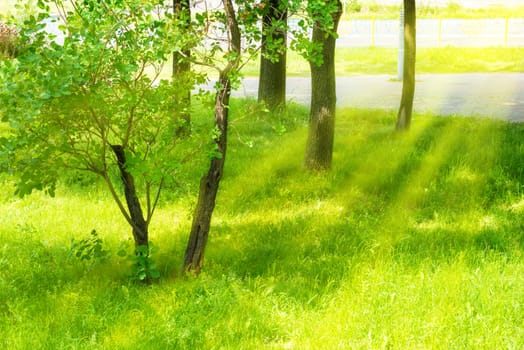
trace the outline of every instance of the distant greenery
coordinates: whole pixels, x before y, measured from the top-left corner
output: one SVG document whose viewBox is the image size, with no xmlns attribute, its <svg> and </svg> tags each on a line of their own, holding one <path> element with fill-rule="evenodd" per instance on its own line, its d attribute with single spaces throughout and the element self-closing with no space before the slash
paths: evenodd
<svg viewBox="0 0 524 350">
<path fill-rule="evenodd" d="M 524 5 L 509 7 L 511 6 L 495 5 L 484 8 L 476 8 L 472 9 L 461 6 L 459 1 L 451 1 L 446 7 L 437 7 L 426 4 L 417 4 L 417 18 L 466 18 L 470 19 L 479 18 L 524 18 Z M 357 18 L 398 18 L 400 10 L 400 5 L 395 6 L 389 5 L 382 5 L 375 2 L 352 0 L 346 0 L 346 12 L 344 15 L 344 19 Z M 3 0 L 0 4 L 0 14 L 4 14 L 13 10 L 16 0 Z M 35 0 L 26 0 L 30 2 Z"/>
<path fill-rule="evenodd" d="M 524 72 L 524 48 L 503 48 L 499 47 L 483 48 L 471 48 L 443 47 L 441 48 L 417 48 L 416 73 L 458 73 L 487 72 L 491 73 L 500 72 Z M 398 50 L 394 48 L 385 48 L 372 47 L 368 48 L 338 48 L 336 52 L 336 64 L 337 76 L 341 76 L 357 74 L 396 74 L 397 70 Z M 290 52 L 288 56 L 288 76 L 309 76 L 309 64 L 297 54 Z M 258 60 L 253 60 L 243 72 L 248 76 L 255 76 L 259 75 Z"/>
<path fill-rule="evenodd" d="M 233 130 L 224 180 L 217 203 L 203 274 L 197 279 L 176 277 L 190 225 L 189 213 L 194 199 L 186 194 L 166 198 L 158 212 L 152 237 L 159 249 L 155 256 L 161 281 L 147 286 L 130 282 L 127 276 L 129 265 L 117 255 L 120 245 L 127 242 L 127 223 L 120 218 L 100 183 L 65 179 L 54 200 L 39 195 L 21 200 L 11 196 L 11 182 L 4 174 L 0 202 L 0 286 L 0 347 L 8 349 L 301 349 L 450 349 L 523 349 L 524 297 L 524 125 L 487 120 L 416 115 L 410 133 L 394 133 L 395 112 L 375 110 L 339 110 L 333 171 L 325 175 L 304 173 L 301 160 L 305 142 L 307 109 L 293 105 L 287 115 L 271 115 L 259 111 L 252 103 L 237 99 L 232 108 Z M 108 259 L 87 267 L 81 260 L 68 258 L 72 239 L 78 242 L 89 237 L 94 228 Z M 208 112 L 194 118 L 210 118 Z"/>
<path fill-rule="evenodd" d="M 512 6 L 495 5 L 484 8 L 467 8 L 462 6 L 459 1 L 453 2 L 452 0 L 447 6 L 441 7 L 437 7 L 426 4 L 421 4 L 417 3 L 417 18 L 464 18 L 469 19 L 492 18 L 524 18 L 524 5 L 510 7 Z M 387 19 L 398 18 L 401 6 L 383 5 L 373 2 L 369 2 L 354 0 L 348 0 L 344 19 L 357 18 L 376 18 Z"/>
</svg>

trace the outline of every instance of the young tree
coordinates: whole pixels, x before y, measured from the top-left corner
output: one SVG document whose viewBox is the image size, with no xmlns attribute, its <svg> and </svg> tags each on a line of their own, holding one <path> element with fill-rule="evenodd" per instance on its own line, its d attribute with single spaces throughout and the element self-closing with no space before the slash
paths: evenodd
<svg viewBox="0 0 524 350">
<path fill-rule="evenodd" d="M 227 62 L 224 68 L 220 69 L 215 100 L 215 126 L 217 132 L 215 138 L 217 153 L 211 160 L 208 172 L 201 178 L 198 201 L 194 212 L 190 235 L 186 249 L 182 271 L 183 273 L 190 272 L 196 274 L 200 273 L 209 233 L 212 214 L 214 210 L 218 189 L 223 173 L 226 154 L 229 110 L 229 103 L 231 91 L 231 78 L 237 74 L 241 61 L 241 35 L 239 25 L 233 4 L 231 0 L 222 0 L 224 10 L 223 17 L 219 13 L 217 18 L 223 18 L 228 40 L 228 45 L 225 55 Z"/>
<path fill-rule="evenodd" d="M 225 51 L 222 59 L 226 61 L 226 67 L 219 70 L 219 77 L 215 102 L 215 122 L 217 133 L 216 137 L 217 155 L 212 158 L 208 173 L 201 178 L 199 197 L 194 213 L 191 232 L 186 250 L 182 273 L 191 273 L 198 274 L 201 270 L 205 248 L 207 244 L 211 219 L 220 182 L 223 172 L 226 155 L 230 89 L 245 62 L 251 58 L 258 51 L 262 34 L 258 26 L 258 20 L 265 11 L 265 3 L 257 4 L 249 0 L 237 0 L 234 7 L 232 0 L 222 0 L 223 11 L 207 13 L 199 18 L 212 18 L 218 25 L 224 29 L 227 40 L 227 48 L 214 41 L 208 44 L 211 53 Z M 319 0 L 309 10 L 316 9 L 316 18 L 319 27 L 324 28 L 324 33 L 329 34 L 334 38 L 334 31 L 340 15 L 332 15 L 340 10 L 340 4 L 326 9 L 323 2 Z M 308 57 L 318 57 L 314 51 L 318 51 L 315 43 L 312 45 L 307 35 L 309 26 L 309 21 L 305 20 L 299 24 L 300 29 L 292 31 L 295 37 L 292 43 L 294 48 Z M 275 33 L 284 29 L 283 22 L 279 21 L 266 22 L 265 33 Z M 287 10 L 292 9 L 292 13 L 302 13 L 306 11 L 301 0 L 286 2 Z M 285 49 L 279 45 L 286 45 L 284 40 L 272 41 L 270 46 L 273 52 L 280 52 Z M 204 64 L 217 67 L 217 60 L 204 59 Z M 209 28 L 208 23 L 202 23 L 201 28 Z M 238 8 L 238 16 L 234 11 Z M 216 53 L 210 56 L 216 58 Z"/>
<path fill-rule="evenodd" d="M 415 0 L 404 0 L 403 4 L 404 18 L 404 35 L 403 82 L 402 93 L 399 111 L 398 111 L 396 127 L 397 130 L 405 130 L 409 129 L 411 124 L 415 86 L 415 74 L 416 52 L 416 9 Z"/>
<path fill-rule="evenodd" d="M 287 5 L 286 1 L 276 0 L 266 0 L 258 5 L 262 10 L 262 38 L 259 81 L 258 98 L 259 103 L 265 103 L 269 110 L 274 111 L 279 108 L 285 107 L 286 99 L 286 63 L 287 41 Z"/>
<path fill-rule="evenodd" d="M 173 139 L 180 124 L 173 120 L 173 109 L 186 108 L 172 98 L 176 90 L 176 83 L 158 79 L 161 69 L 179 43 L 172 39 L 179 29 L 158 8 L 159 0 L 93 0 L 71 1 L 68 11 L 61 1 L 39 0 L 37 5 L 45 11 L 36 16 L 32 16 L 21 26 L 19 38 L 19 54 L 16 60 L 8 60 L 0 62 L 0 114 L 9 127 L 8 136 L 0 139 L 0 167 L 18 176 L 17 192 L 21 197 L 35 190 L 43 190 L 53 195 L 59 174 L 66 170 L 86 171 L 99 175 L 105 182 L 122 215 L 130 225 L 136 247 L 147 246 L 149 242 L 149 226 L 163 189 L 174 185 L 181 164 L 186 159 L 192 159 L 195 147 L 189 139 L 182 142 Z M 64 29 L 64 44 L 58 44 L 53 36 L 41 30 L 41 21 L 49 18 L 50 4 L 56 5 L 60 12 Z"/>
<path fill-rule="evenodd" d="M 308 4 L 310 15 L 314 19 L 312 39 L 314 49 L 321 48 L 321 54 L 315 59 L 310 59 L 312 90 L 311 104 L 308 135 L 304 162 L 307 169 L 312 170 L 325 170 L 331 167 L 333 147 L 336 105 L 335 47 L 337 34 L 336 33 L 338 25 L 342 12 L 342 3 L 338 0 L 331 0 L 323 2 L 310 0 Z"/>
</svg>

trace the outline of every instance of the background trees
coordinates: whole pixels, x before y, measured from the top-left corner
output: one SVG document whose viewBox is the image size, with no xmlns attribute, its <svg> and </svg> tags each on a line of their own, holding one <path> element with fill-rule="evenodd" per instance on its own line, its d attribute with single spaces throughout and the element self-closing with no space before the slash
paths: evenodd
<svg viewBox="0 0 524 350">
<path fill-rule="evenodd" d="M 310 57 L 312 92 L 308 136 L 305 157 L 305 165 L 308 170 L 323 170 L 331 168 L 335 122 L 336 104 L 335 47 L 338 23 L 342 14 L 342 3 L 336 0 L 324 2 L 310 1 L 308 5 L 313 19 L 313 29 L 312 40 L 314 49 L 320 48 L 320 55 Z"/>
<path fill-rule="evenodd" d="M 286 102 L 286 63 L 287 41 L 287 2 L 279 0 L 268 0 L 258 5 L 261 9 L 263 30 L 262 28 L 262 37 L 258 97 L 258 101 L 265 103 L 269 110 L 273 111 L 280 107 L 284 107 Z"/>
</svg>

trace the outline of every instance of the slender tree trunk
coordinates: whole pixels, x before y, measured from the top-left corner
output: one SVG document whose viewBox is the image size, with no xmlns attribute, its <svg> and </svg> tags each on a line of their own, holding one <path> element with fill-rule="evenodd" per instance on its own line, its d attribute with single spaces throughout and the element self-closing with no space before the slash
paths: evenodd
<svg viewBox="0 0 524 350">
<path fill-rule="evenodd" d="M 230 81 L 228 75 L 222 74 L 219 80 L 220 86 L 220 90 L 217 92 L 215 100 L 215 125 L 220 130 L 220 134 L 215 142 L 221 157 L 212 159 L 207 174 L 201 178 L 200 184 L 198 201 L 194 212 L 190 236 L 186 250 L 183 267 L 183 273 L 190 272 L 197 274 L 200 272 L 202 265 L 205 248 L 207 243 L 211 219 L 215 204 L 217 194 L 224 167 L 227 143 L 227 132 L 230 91 Z"/>
<path fill-rule="evenodd" d="M 412 116 L 413 104 L 415 88 L 415 74 L 416 52 L 416 9 L 415 0 L 404 0 L 404 14 L 405 18 L 404 25 L 404 48 L 405 46 L 404 56 L 403 83 L 402 94 L 399 111 L 398 110 L 396 129 L 399 130 L 408 130 L 410 127 Z"/>
<path fill-rule="evenodd" d="M 280 108 L 285 108 L 286 96 L 286 57 L 287 33 L 285 29 L 287 22 L 287 11 L 283 6 L 282 0 L 269 0 L 268 3 L 269 8 L 263 18 L 263 30 L 260 67 L 258 97 L 258 103 L 265 103 L 269 110 L 274 111 Z M 265 56 L 273 50 L 267 47 L 275 45 L 278 46 L 278 61 L 273 62 Z M 280 22 L 282 29 L 274 27 Z"/>
<path fill-rule="evenodd" d="M 322 44 L 322 53 L 323 63 L 319 66 L 312 62 L 310 64 L 311 70 L 312 94 L 308 135 L 305 157 L 305 165 L 308 170 L 326 170 L 331 168 L 334 137 L 334 133 L 336 109 L 336 87 L 335 64 L 335 51 L 336 37 L 327 33 L 315 23 L 313 30 L 312 41 L 317 44 Z M 332 14 L 333 18 L 333 32 L 336 32 L 342 11 L 342 6 L 339 0 L 335 0 L 337 4 L 338 11 Z"/>
<path fill-rule="evenodd" d="M 191 232 L 186 250 L 182 272 L 183 274 L 190 272 L 198 274 L 201 269 L 210 227 L 211 218 L 215 205 L 216 197 L 223 172 L 226 154 L 228 118 L 229 110 L 229 102 L 231 91 L 230 74 L 237 69 L 240 61 L 241 47 L 241 35 L 232 0 L 222 0 L 227 21 L 227 29 L 229 33 L 229 52 L 233 60 L 228 62 L 226 68 L 220 72 L 219 81 L 219 89 L 217 92 L 215 100 L 215 126 L 221 132 L 215 141 L 220 156 L 212 159 L 208 173 L 200 180 L 200 188 L 198 201 L 194 212 Z"/>
<path fill-rule="evenodd" d="M 124 193 L 130 216 L 132 225 L 132 232 L 136 246 L 148 246 L 148 224 L 144 217 L 143 213 L 136 191 L 133 175 L 126 170 L 126 158 L 124 148 L 120 145 L 112 145 L 111 147 L 117 159 L 121 180 L 124 187 Z"/>
<path fill-rule="evenodd" d="M 190 79 L 191 67 L 189 59 L 191 53 L 190 49 L 186 48 L 184 50 L 173 52 L 173 60 L 172 71 L 173 77 L 180 88 L 175 97 L 176 106 L 175 115 L 176 121 L 181 123 L 181 125 L 177 131 L 177 136 L 187 135 L 190 131 L 190 114 L 189 109 L 191 101 L 191 84 Z M 174 17 L 183 22 L 183 28 L 189 32 L 191 16 L 190 1 L 188 0 L 173 0 Z"/>
</svg>

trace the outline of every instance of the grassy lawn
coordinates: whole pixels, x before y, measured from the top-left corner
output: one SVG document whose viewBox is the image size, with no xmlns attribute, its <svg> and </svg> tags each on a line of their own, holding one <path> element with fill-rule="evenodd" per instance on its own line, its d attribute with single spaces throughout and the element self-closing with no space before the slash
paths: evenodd
<svg viewBox="0 0 524 350">
<path fill-rule="evenodd" d="M 445 73 L 462 73 L 485 72 L 493 73 L 500 72 L 524 72 L 524 48 L 470 48 L 445 47 L 441 48 L 417 48 L 417 63 L 416 70 L 418 74 Z M 397 69 L 398 51 L 394 48 L 378 48 L 338 48 L 336 54 L 336 76 L 343 76 L 359 74 L 387 74 L 396 75 Z M 291 51 L 288 56 L 288 62 L 287 67 L 289 76 L 309 76 L 309 64 L 302 57 Z M 244 74 L 248 76 L 258 76 L 259 69 L 258 60 L 254 60 L 245 67 Z"/>
<path fill-rule="evenodd" d="M 127 264 L 116 255 L 119 243 L 128 239 L 130 231 L 100 183 L 69 178 L 53 200 L 38 194 L 22 200 L 11 196 L 11 182 L 4 177 L 0 199 L 0 309 L 0 347 L 7 349 L 346 349 L 514 349 L 523 348 L 524 300 L 524 125 L 485 120 L 416 115 L 411 132 L 397 135 L 393 130 L 394 112 L 366 110 L 339 110 L 333 168 L 329 174 L 306 174 L 302 168 L 307 110 L 294 106 L 288 114 L 280 117 L 257 113 L 253 104 L 235 100 L 228 159 L 214 217 L 203 275 L 196 279 L 174 278 L 180 266 L 189 228 L 197 178 L 190 182 L 189 191 L 164 201 L 153 222 L 152 239 L 160 249 L 156 256 L 163 279 L 150 285 L 133 284 L 126 279 Z M 95 228 L 112 254 L 110 261 L 89 265 L 67 257 L 72 240 L 84 239 Z M 281 124 L 289 130 L 280 137 L 274 129 Z"/>
</svg>

